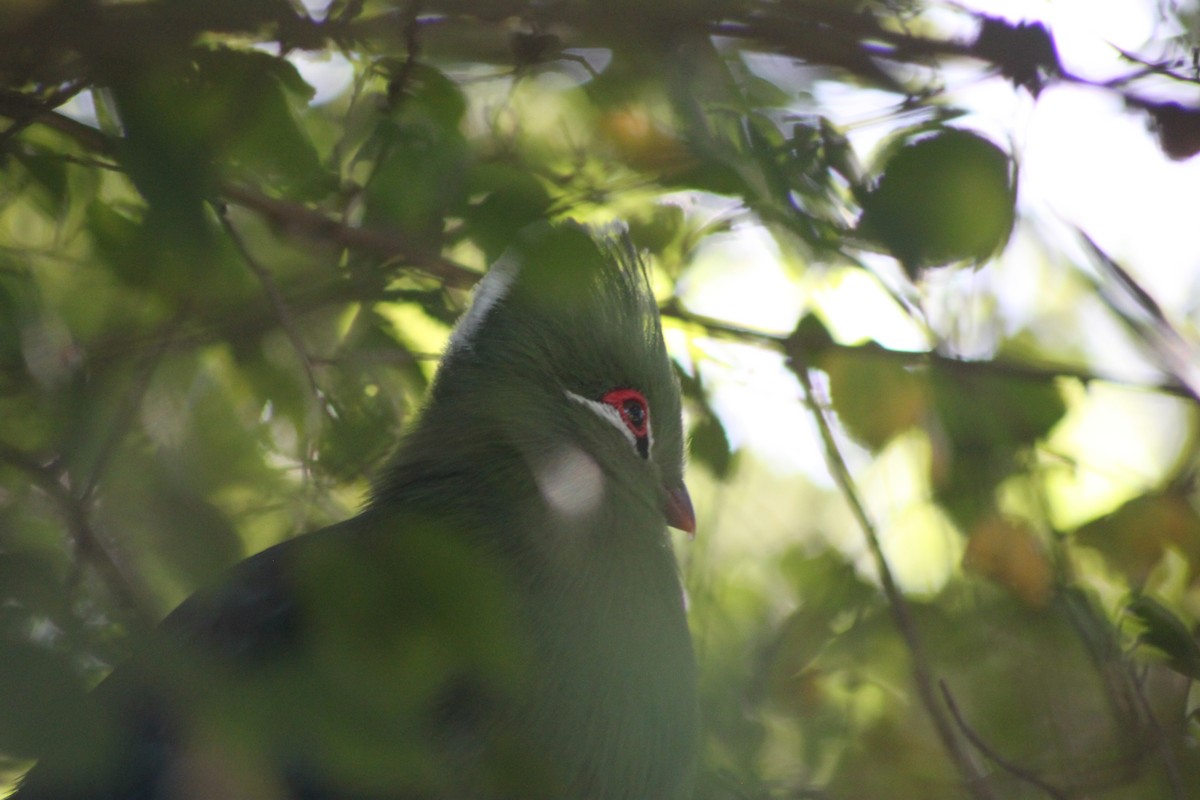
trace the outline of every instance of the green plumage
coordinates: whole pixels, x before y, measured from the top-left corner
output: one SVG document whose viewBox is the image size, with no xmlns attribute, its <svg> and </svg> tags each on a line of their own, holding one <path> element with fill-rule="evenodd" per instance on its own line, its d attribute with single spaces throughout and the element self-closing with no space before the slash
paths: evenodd
<svg viewBox="0 0 1200 800">
<path fill-rule="evenodd" d="M 352 520 L 281 544 L 239 565 L 221 584 L 194 596 L 164 621 L 162 640 L 100 685 L 82 722 L 96 731 L 90 749 L 47 755 L 17 795 L 18 800 L 89 798 L 544 798 L 671 800 L 688 796 L 696 744 L 695 670 L 678 575 L 666 528 L 671 499 L 682 491 L 683 442 L 679 398 L 644 269 L 623 236 L 594 238 L 578 225 L 527 229 L 480 286 L 474 306 L 456 330 L 423 412 L 376 483 L 366 510 Z M 603 398 L 625 388 L 644 395 L 651 423 L 647 458 Z"/>
</svg>

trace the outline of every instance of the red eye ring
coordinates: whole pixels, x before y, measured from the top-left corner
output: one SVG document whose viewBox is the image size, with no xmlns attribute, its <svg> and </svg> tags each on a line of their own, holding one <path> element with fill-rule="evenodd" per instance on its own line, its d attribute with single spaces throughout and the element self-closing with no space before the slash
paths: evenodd
<svg viewBox="0 0 1200 800">
<path fill-rule="evenodd" d="M 647 401 L 642 393 L 632 388 L 613 389 L 601 398 L 602 402 L 613 407 L 618 413 L 629 430 L 637 440 L 642 440 L 649 436 L 649 410 Z"/>
</svg>

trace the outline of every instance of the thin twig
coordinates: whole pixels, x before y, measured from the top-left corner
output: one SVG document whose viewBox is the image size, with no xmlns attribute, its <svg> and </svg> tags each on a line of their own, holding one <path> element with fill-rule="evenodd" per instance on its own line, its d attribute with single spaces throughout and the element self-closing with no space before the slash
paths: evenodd
<svg viewBox="0 0 1200 800">
<path fill-rule="evenodd" d="M 83 77 L 76 77 L 71 82 L 40 99 L 28 98 L 16 93 L 5 93 L 4 99 L 9 107 L 22 105 L 22 101 L 28 101 L 29 105 L 23 113 L 19 111 L 11 114 L 12 123 L 0 133 L 0 149 L 3 149 L 25 129 L 36 122 L 39 114 L 49 111 L 65 103 L 85 88 L 87 83 Z"/>
<path fill-rule="evenodd" d="M 181 312 L 174 317 L 160 332 L 138 368 L 131 384 L 122 395 L 122 399 L 114 418 L 108 426 L 107 433 L 86 479 L 78 490 L 82 501 L 89 502 L 109 461 L 131 425 L 141 401 L 160 362 L 170 348 L 171 340 L 186 314 Z"/>
<path fill-rule="evenodd" d="M 1152 739 L 1152 746 L 1159 753 L 1172 796 L 1176 800 L 1183 800 L 1187 796 L 1184 790 L 1182 777 L 1174 754 L 1171 750 L 1166 734 L 1163 730 L 1145 693 L 1142 683 L 1136 676 L 1130 675 L 1134 693 Z"/>
<path fill-rule="evenodd" d="M 231 182 L 224 182 L 217 191 L 226 201 L 254 211 L 284 230 L 388 259 L 404 260 L 443 281 L 448 287 L 465 288 L 472 286 L 479 278 L 478 272 L 443 256 L 440 252 L 415 244 L 406 238 L 391 232 L 351 226 L 301 204 L 268 196 L 255 189 Z M 38 111 L 33 116 L 33 121 L 64 134 L 86 149 L 111 156 L 118 151 L 118 141 L 101 131 L 53 111 Z M 4 98 L 0 95 L 0 115 L 5 115 Z"/>
<path fill-rule="evenodd" d="M 267 196 L 258 191 L 238 184 L 226 183 L 220 187 L 220 195 L 231 203 L 253 210 L 287 232 L 301 234 L 310 238 L 328 241 L 340 246 L 369 253 L 388 259 L 403 259 L 441 280 L 449 287 L 466 288 L 478 281 L 480 274 L 429 249 L 414 244 L 404 237 L 385 231 L 350 226 L 300 204 Z"/>
<path fill-rule="evenodd" d="M 32 114 L 30 121 L 52 129 L 68 137 L 87 150 L 111 156 L 117 151 L 116 143 L 104 132 L 55 111 L 39 110 Z M 14 111 L 10 105 L 11 99 L 0 95 L 0 116 L 14 116 Z M 20 109 L 14 110 L 19 113 Z"/>
<path fill-rule="evenodd" d="M 1057 800 L 1069 800 L 1067 793 L 1044 780 L 1035 774 L 1013 763 L 1001 755 L 993 748 L 973 729 L 966 722 L 944 680 L 939 680 L 939 687 L 946 705 L 962 733 L 975 748 L 990 761 L 1013 776 L 1040 789 Z"/>
<path fill-rule="evenodd" d="M 223 228 L 244 261 L 261 283 L 282 329 L 288 338 L 305 375 L 313 401 L 313 410 L 319 415 L 329 413 L 329 403 L 317 380 L 312 360 L 287 302 L 270 272 L 255 257 L 229 218 L 226 208 L 222 206 L 216 211 Z M 301 458 L 303 474 L 307 481 L 312 475 L 312 469 L 315 458 L 315 443 L 309 440 L 303 450 Z"/>
<path fill-rule="evenodd" d="M 74 495 L 62 482 L 56 469 L 43 464 L 32 455 L 4 443 L 0 442 L 0 460 L 30 476 L 32 480 L 59 508 L 70 538 L 76 549 L 94 567 L 102 582 L 118 603 L 130 613 L 133 621 L 145 631 L 151 629 L 155 623 L 155 615 L 149 610 L 152 606 L 147 595 L 126 572 L 102 538 L 92 526 L 85 506 L 86 501 Z"/>
<path fill-rule="evenodd" d="M 1200 402 L 1200 370 L 1197 366 L 1198 352 L 1196 346 L 1182 335 L 1169 319 L 1159 303 L 1114 259 L 1080 228 L 1077 233 L 1091 251 L 1102 271 L 1112 278 L 1123 294 L 1115 294 L 1110 285 L 1085 274 L 1102 299 L 1139 340 L 1146 345 L 1157 358 L 1160 366 L 1179 382 L 1191 399 Z M 1125 309 L 1131 301 L 1144 319 Z"/>
<path fill-rule="evenodd" d="M 910 653 L 915 688 L 947 753 L 963 778 L 969 791 L 979 800 L 987 800 L 996 797 L 986 776 L 965 748 L 937 698 L 928 659 L 908 602 L 896 583 L 873 522 L 867 512 L 841 453 L 825 411 L 825 401 L 818 396 L 809 374 L 804 352 L 791 340 L 785 343 L 790 367 L 799 379 L 825 448 L 826 460 L 832 476 L 860 526 L 877 569 L 883 592 L 888 601 L 894 622 Z"/>
<path fill-rule="evenodd" d="M 1066 364 L 1022 362 L 1009 359 L 963 359 L 933 351 L 904 351 L 887 349 L 873 342 L 860 345 L 848 345 L 831 342 L 825 345 L 830 352 L 883 358 L 908 366 L 933 366 L 960 374 L 982 373 L 1038 382 L 1048 382 L 1062 378 L 1076 380 L 1085 384 L 1104 383 L 1132 390 L 1165 394 L 1179 397 L 1192 398 L 1191 392 L 1180 382 L 1147 383 Z M 745 328 L 691 312 L 672 301 L 663 307 L 662 314 L 705 327 L 710 334 L 775 346 L 783 345 L 786 337 Z"/>
<path fill-rule="evenodd" d="M 230 220 L 224 208 L 219 208 L 217 212 L 224 230 L 245 263 L 262 285 L 265 293 L 285 334 L 288 338 L 305 374 L 311 392 L 319 404 L 322 400 L 323 395 L 315 375 L 313 364 L 295 320 L 282 293 L 270 272 L 251 253 L 245 242 Z"/>
<path fill-rule="evenodd" d="M 397 73 L 389 83 L 387 89 L 387 100 L 389 108 L 396 110 L 404 97 L 416 68 L 420 54 L 420 29 L 419 20 L 422 3 L 418 0 L 411 0 L 405 10 L 404 36 L 406 56 Z"/>
</svg>

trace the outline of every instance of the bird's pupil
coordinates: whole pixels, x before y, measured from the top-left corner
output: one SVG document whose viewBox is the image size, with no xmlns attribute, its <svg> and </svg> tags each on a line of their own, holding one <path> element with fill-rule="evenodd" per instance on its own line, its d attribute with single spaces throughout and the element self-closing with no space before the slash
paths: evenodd
<svg viewBox="0 0 1200 800">
<path fill-rule="evenodd" d="M 642 429 L 645 423 L 646 413 L 644 406 L 638 400 L 630 399 L 624 403 L 624 412 L 630 424 L 636 429 Z"/>
</svg>

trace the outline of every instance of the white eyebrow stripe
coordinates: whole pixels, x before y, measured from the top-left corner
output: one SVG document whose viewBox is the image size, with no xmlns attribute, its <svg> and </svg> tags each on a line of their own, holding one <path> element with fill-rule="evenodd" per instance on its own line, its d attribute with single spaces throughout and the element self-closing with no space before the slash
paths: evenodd
<svg viewBox="0 0 1200 800">
<path fill-rule="evenodd" d="M 633 449 L 637 452 L 637 439 L 615 407 L 604 402 L 592 400 L 568 390 L 563 390 L 568 398 L 586 407 L 618 429 Z M 653 446 L 652 420 L 647 419 L 647 453 L 652 452 Z"/>
</svg>

